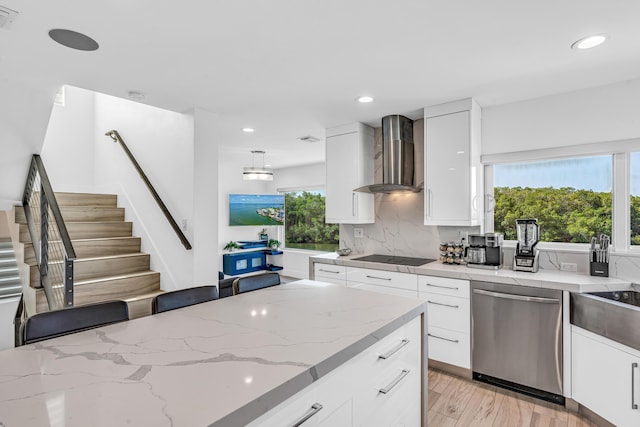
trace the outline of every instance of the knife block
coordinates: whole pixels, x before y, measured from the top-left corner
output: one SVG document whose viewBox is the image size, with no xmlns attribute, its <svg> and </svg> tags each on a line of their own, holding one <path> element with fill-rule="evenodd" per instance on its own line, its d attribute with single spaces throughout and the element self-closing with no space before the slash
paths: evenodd
<svg viewBox="0 0 640 427">
<path fill-rule="evenodd" d="M 591 261 L 590 264 L 590 275 L 593 276 L 605 277 L 609 277 L 609 263 L 607 262 L 595 262 Z"/>
</svg>

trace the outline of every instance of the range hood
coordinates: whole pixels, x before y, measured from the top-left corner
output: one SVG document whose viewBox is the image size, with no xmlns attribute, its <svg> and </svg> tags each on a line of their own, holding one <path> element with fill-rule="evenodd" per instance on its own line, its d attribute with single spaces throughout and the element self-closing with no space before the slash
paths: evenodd
<svg viewBox="0 0 640 427">
<path fill-rule="evenodd" d="M 422 188 L 414 186 L 414 155 L 413 132 L 413 120 L 401 115 L 390 115 L 382 118 L 382 143 L 383 147 L 382 154 L 383 180 L 382 184 L 372 184 L 355 189 L 354 191 L 373 193 L 416 192 L 420 192 Z"/>
</svg>

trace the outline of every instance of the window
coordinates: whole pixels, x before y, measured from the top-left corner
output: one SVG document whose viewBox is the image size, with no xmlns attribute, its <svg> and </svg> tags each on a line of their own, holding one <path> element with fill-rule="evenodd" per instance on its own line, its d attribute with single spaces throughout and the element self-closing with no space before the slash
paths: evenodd
<svg viewBox="0 0 640 427">
<path fill-rule="evenodd" d="M 325 190 L 314 190 L 304 191 L 285 191 L 285 247 L 321 251 L 334 251 L 338 249 L 339 243 L 339 224 L 325 224 Z"/>
<path fill-rule="evenodd" d="M 542 242 L 588 243 L 592 236 L 603 234 L 612 235 L 612 198 L 613 164 L 612 154 L 521 163 L 497 164 L 493 166 L 494 230 L 504 234 L 506 240 L 516 240 L 515 220 L 519 218 L 536 218 L 540 226 Z M 636 226 L 640 231 L 640 197 L 636 197 L 636 207 L 637 217 Z M 638 154 L 636 174 L 640 174 L 640 152 Z"/>
<path fill-rule="evenodd" d="M 629 199 L 630 207 L 630 244 L 636 246 L 640 245 L 640 152 L 632 152 L 630 155 L 630 201 Z"/>
</svg>

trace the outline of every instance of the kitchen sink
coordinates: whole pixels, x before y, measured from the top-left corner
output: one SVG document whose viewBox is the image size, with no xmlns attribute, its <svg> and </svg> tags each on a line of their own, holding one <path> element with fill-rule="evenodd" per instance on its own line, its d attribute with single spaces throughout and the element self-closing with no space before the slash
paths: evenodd
<svg viewBox="0 0 640 427">
<path fill-rule="evenodd" d="M 622 303 L 640 307 L 640 292 L 632 290 L 626 291 L 602 292 L 589 293 L 592 295 L 599 297 L 604 298 Z"/>
<path fill-rule="evenodd" d="M 571 305 L 570 320 L 572 324 L 640 351 L 640 328 L 635 327 L 640 324 L 640 293 L 636 284 L 633 289 L 629 290 L 610 292 L 578 293 L 571 293 Z"/>
</svg>

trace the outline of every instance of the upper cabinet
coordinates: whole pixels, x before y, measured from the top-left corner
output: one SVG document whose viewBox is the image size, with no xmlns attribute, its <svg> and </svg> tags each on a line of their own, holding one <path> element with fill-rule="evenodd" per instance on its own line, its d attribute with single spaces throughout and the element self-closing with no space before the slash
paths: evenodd
<svg viewBox="0 0 640 427">
<path fill-rule="evenodd" d="M 425 135 L 425 166 L 424 225 L 473 226 L 481 224 L 484 205 L 483 200 L 483 169 L 480 162 L 481 138 L 481 108 L 472 98 L 424 108 Z"/>
<path fill-rule="evenodd" d="M 352 191 L 355 189 L 374 182 L 374 129 L 359 122 L 347 125 L 326 129 L 326 223 L 362 224 L 375 222 L 374 207 L 374 195 Z"/>
</svg>

